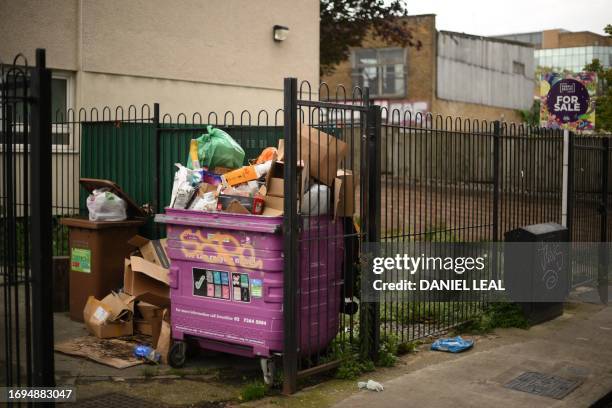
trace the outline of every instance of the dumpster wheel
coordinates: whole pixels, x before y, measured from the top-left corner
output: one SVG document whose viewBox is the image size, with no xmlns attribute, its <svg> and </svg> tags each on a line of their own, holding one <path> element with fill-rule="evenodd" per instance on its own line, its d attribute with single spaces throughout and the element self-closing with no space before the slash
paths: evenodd
<svg viewBox="0 0 612 408">
<path fill-rule="evenodd" d="M 169 351 L 168 361 L 171 367 L 176 368 L 180 368 L 184 366 L 186 359 L 187 344 L 182 341 L 178 341 L 173 343 Z"/>
<path fill-rule="evenodd" d="M 267 385 L 272 385 L 274 380 L 275 370 L 275 363 L 274 359 L 270 358 L 261 358 L 260 363 L 263 375 L 264 383 Z"/>
</svg>

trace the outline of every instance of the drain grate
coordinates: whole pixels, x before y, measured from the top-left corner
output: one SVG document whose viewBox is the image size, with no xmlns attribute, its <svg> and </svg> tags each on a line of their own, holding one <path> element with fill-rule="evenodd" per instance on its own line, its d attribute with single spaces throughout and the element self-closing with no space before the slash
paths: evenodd
<svg viewBox="0 0 612 408">
<path fill-rule="evenodd" d="M 110 407 L 119 408 L 144 407 L 166 407 L 166 405 L 156 403 L 143 399 L 133 397 L 118 393 L 110 393 L 79 401 L 75 405 L 76 407 L 95 408 L 106 408 Z"/>
<path fill-rule="evenodd" d="M 575 380 L 571 380 L 551 375 L 535 372 L 525 372 L 504 385 L 504 387 L 537 395 L 558 399 L 562 399 L 570 393 L 580 385 L 581 381 Z"/>
</svg>

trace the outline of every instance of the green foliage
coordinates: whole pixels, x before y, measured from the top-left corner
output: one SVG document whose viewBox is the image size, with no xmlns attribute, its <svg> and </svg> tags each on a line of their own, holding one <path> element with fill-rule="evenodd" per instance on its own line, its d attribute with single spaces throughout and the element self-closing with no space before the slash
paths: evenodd
<svg viewBox="0 0 612 408">
<path fill-rule="evenodd" d="M 265 397 L 266 391 L 266 387 L 264 383 L 257 381 L 248 384 L 243 387 L 240 392 L 240 400 L 244 402 L 260 399 Z"/>
<path fill-rule="evenodd" d="M 460 332 L 480 334 L 488 333 L 497 328 L 516 328 L 527 329 L 530 327 L 530 323 L 525 317 L 520 307 L 513 303 L 492 303 L 486 308 L 484 312 L 469 322 L 461 326 L 456 330 Z"/>
<path fill-rule="evenodd" d="M 596 72 L 598 77 L 598 87 L 596 99 L 596 108 L 595 113 L 596 117 L 595 122 L 595 126 L 596 130 L 612 131 L 612 68 L 604 68 L 599 59 L 594 59 L 591 63 L 586 65 L 584 68 L 585 71 L 589 71 Z"/>
<path fill-rule="evenodd" d="M 333 72 L 336 65 L 349 57 L 350 47 L 359 47 L 369 32 L 389 43 L 403 47 L 410 46 L 421 47 L 421 42 L 414 39 L 410 30 L 402 17 L 407 16 L 408 12 L 405 0 L 320 0 L 320 58 L 321 74 L 329 74 Z"/>
<path fill-rule="evenodd" d="M 377 365 L 383 367 L 391 367 L 395 365 L 397 361 L 399 342 L 398 338 L 392 334 L 386 334 L 381 340 L 380 347 L 378 355 Z"/>
<path fill-rule="evenodd" d="M 418 345 L 422 343 L 419 341 L 415 341 L 411 342 L 403 343 L 398 344 L 397 355 L 402 355 L 412 353 L 417 351 L 417 349 Z"/>
<path fill-rule="evenodd" d="M 540 118 L 540 103 L 539 99 L 535 99 L 532 104 L 531 108 L 526 110 L 518 110 L 518 114 L 520 115 L 522 122 L 526 123 L 532 126 L 538 126 Z"/>
<path fill-rule="evenodd" d="M 360 360 L 355 356 L 351 356 L 348 358 L 343 359 L 341 363 L 336 372 L 335 377 L 339 379 L 344 379 L 351 380 L 355 379 L 365 372 L 369 372 L 374 371 L 375 367 L 372 361 L 364 361 Z"/>
</svg>

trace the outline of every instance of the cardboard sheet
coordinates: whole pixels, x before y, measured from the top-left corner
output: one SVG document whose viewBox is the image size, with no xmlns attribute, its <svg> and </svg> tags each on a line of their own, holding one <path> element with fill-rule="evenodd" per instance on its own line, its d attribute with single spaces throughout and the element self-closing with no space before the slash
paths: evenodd
<svg viewBox="0 0 612 408">
<path fill-rule="evenodd" d="M 133 356 L 133 349 L 136 344 L 142 343 L 139 338 L 129 339 L 99 339 L 93 336 L 85 336 L 64 341 L 56 344 L 53 348 L 57 351 L 65 354 L 87 358 L 96 362 L 116 368 L 121 369 L 141 364 L 144 362 Z"/>
</svg>

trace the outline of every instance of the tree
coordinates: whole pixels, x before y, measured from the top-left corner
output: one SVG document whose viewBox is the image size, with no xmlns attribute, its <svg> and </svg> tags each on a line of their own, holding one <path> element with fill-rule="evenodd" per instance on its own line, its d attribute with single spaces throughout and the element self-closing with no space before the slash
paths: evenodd
<svg viewBox="0 0 612 408">
<path fill-rule="evenodd" d="M 320 58 L 321 74 L 331 74 L 337 64 L 347 59 L 350 52 L 350 47 L 359 47 L 370 30 L 374 36 L 402 47 L 413 46 L 420 48 L 421 42 L 415 41 L 411 32 L 407 27 L 407 23 L 401 18 L 407 16 L 407 9 L 405 0 L 321 0 L 320 7 Z"/>
<path fill-rule="evenodd" d="M 591 63 L 586 65 L 583 70 L 587 71 L 596 72 L 598 77 L 598 87 L 597 91 L 595 112 L 596 118 L 595 120 L 596 130 L 612 131 L 612 68 L 604 68 L 599 59 L 594 59 Z M 608 24 L 604 29 L 607 34 L 612 37 L 612 25 Z"/>
</svg>

